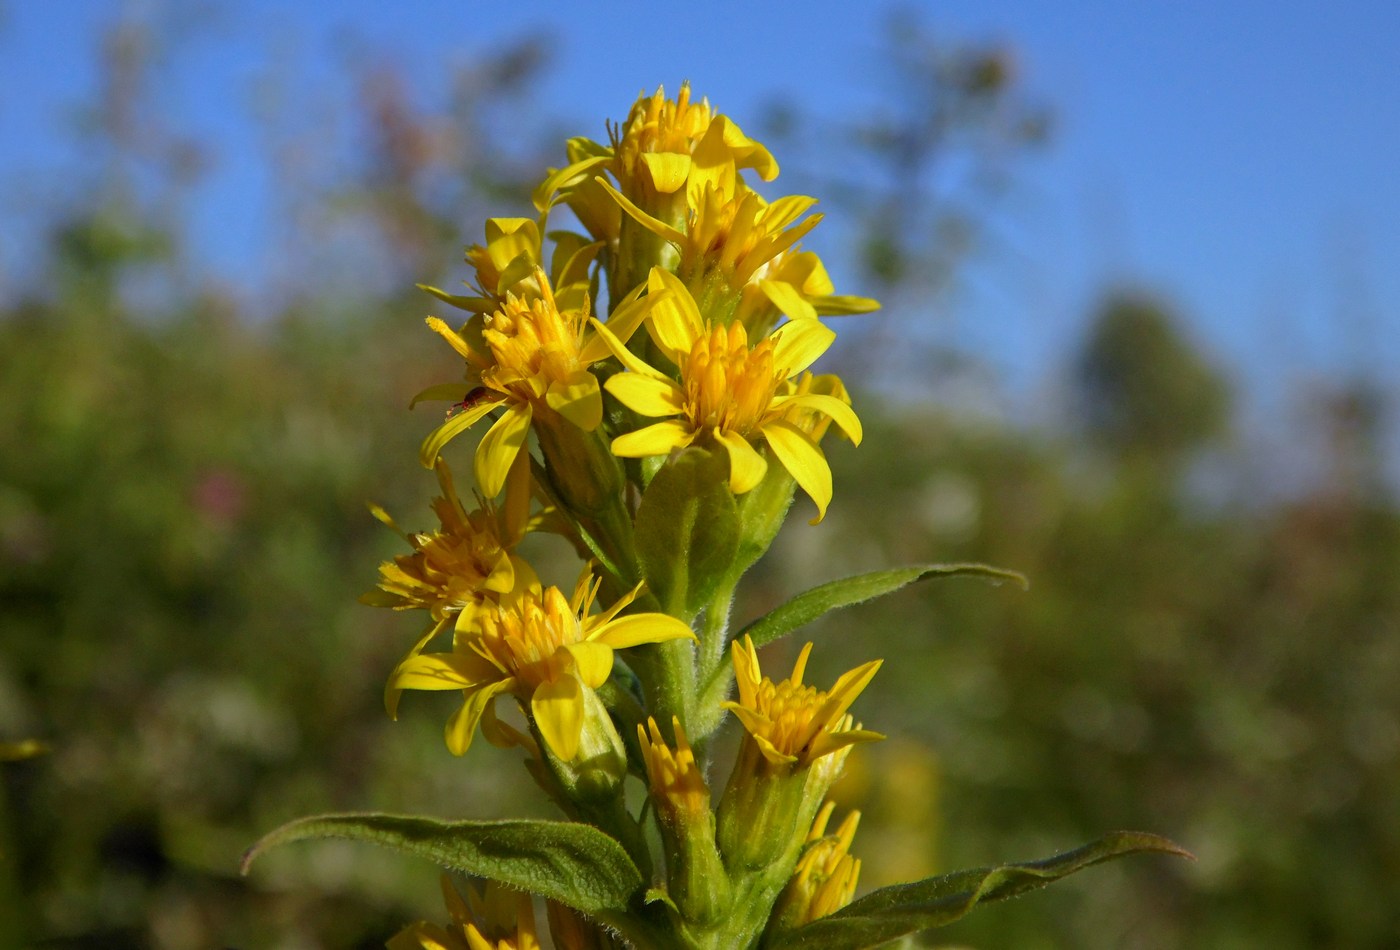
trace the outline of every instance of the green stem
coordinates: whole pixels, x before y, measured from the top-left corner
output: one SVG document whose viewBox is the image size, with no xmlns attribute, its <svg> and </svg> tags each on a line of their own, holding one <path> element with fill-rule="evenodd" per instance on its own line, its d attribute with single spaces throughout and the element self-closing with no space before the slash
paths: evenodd
<svg viewBox="0 0 1400 950">
<path fill-rule="evenodd" d="M 674 737 L 670 736 L 672 716 L 678 718 L 687 735 L 691 735 L 697 687 L 695 648 L 691 641 L 683 639 L 637 647 L 635 665 L 644 684 L 648 707 L 662 730 L 673 741 Z"/>
</svg>

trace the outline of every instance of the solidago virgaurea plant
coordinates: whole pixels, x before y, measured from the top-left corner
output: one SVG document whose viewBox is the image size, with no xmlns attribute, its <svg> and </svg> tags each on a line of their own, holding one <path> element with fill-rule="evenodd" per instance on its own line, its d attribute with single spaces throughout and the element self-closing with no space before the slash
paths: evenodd
<svg viewBox="0 0 1400 950">
<path fill-rule="evenodd" d="M 762 198 L 745 177 L 774 180 L 779 166 L 767 149 L 683 85 L 676 98 L 644 94 L 604 143 L 576 137 L 533 194 L 538 218 L 494 218 L 465 256 L 475 275 L 462 295 L 424 288 L 467 317 L 426 321 L 463 360 L 463 378 L 429 386 L 416 399 L 448 402 L 446 417 L 423 441 L 419 462 L 437 476 L 436 527 L 403 535 L 409 550 L 383 565 L 367 604 L 426 614 L 424 627 L 387 678 L 385 707 L 396 718 L 406 691 L 453 691 L 462 698 L 444 727 L 448 751 L 467 756 L 475 739 L 520 750 L 530 776 L 562 813 L 562 820 L 453 821 L 367 813 L 297 820 L 268 835 L 247 854 L 245 866 L 270 846 L 318 836 L 362 839 L 418 855 L 476 880 L 460 887 L 444 874 L 442 918 L 413 924 L 389 940 L 391 948 L 534 948 L 540 946 L 537 897 L 554 945 L 561 948 L 853 948 L 874 946 L 954 920 L 981 902 L 1013 896 L 1100 861 L 1136 851 L 1185 852 L 1153 834 L 1117 833 L 1047 860 L 964 871 L 876 890 L 859 898 L 858 812 L 850 811 L 829 831 L 834 809 L 826 793 L 858 746 L 884 738 L 858 721 L 859 700 L 881 667 L 876 658 L 827 683 L 806 683 L 809 642 L 787 676 L 766 666 L 758 650 L 823 615 L 925 579 L 965 574 L 1020 580 L 1010 572 L 974 565 L 925 565 L 862 574 L 818 585 L 759 618 L 731 618 L 735 587 L 773 541 L 795 499 L 820 523 L 835 495 L 824 447 L 837 437 L 860 443 L 862 426 L 841 379 L 811 371 L 836 335 L 820 318 L 875 311 L 874 300 L 836 294 L 822 262 L 798 243 L 818 222 L 810 196 Z M 531 531 L 561 534 L 579 554 L 580 576 L 571 591 L 547 585 L 516 549 Z M 473 428 L 481 433 L 473 458 L 474 506 L 468 507 L 442 454 L 454 439 Z M 726 727 L 740 734 L 732 761 L 716 761 L 716 733 Z M 566 216 L 582 230 L 546 229 Z"/>
</svg>

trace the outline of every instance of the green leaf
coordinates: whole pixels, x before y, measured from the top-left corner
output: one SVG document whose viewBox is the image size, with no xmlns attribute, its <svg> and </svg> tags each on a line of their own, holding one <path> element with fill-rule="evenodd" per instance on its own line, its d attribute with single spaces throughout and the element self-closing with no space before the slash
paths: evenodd
<svg viewBox="0 0 1400 950">
<path fill-rule="evenodd" d="M 727 485 L 728 473 L 723 459 L 705 450 L 693 449 L 683 452 L 660 469 L 652 479 L 640 503 L 635 522 L 635 537 L 639 562 L 650 590 L 666 612 L 688 621 L 693 619 L 711 598 L 733 562 L 739 539 L 737 504 Z"/>
<path fill-rule="evenodd" d="M 559 902 L 618 927 L 622 923 L 629 902 L 642 887 L 642 876 L 620 843 L 597 828 L 582 823 L 534 820 L 476 821 L 445 822 L 421 817 L 374 814 L 345 814 L 307 817 L 287 823 L 260 839 L 244 856 L 241 869 L 246 874 L 253 861 L 270 849 L 293 841 L 328 838 L 345 838 L 371 842 L 435 862 L 444 868 L 494 880 Z"/>
<path fill-rule="evenodd" d="M 981 578 L 996 583 L 1012 581 L 1027 590 L 1029 585 L 1025 577 L 1016 572 L 979 564 L 932 564 L 873 572 L 828 582 L 802 593 L 744 627 L 737 636 L 749 635 L 757 647 L 776 640 L 836 609 L 859 604 L 898 590 L 912 583 L 930 578 L 964 576 Z"/>
<path fill-rule="evenodd" d="M 1114 832 L 1072 851 L 1039 861 L 960 871 L 938 877 L 876 890 L 835 913 L 780 936 L 768 945 L 775 950 L 797 950 L 804 947 L 826 950 L 853 950 L 876 946 L 914 932 L 940 927 L 961 918 L 980 903 L 1008 898 L 1045 886 L 1061 878 L 1095 864 L 1137 852 L 1165 853 L 1194 859 L 1191 854 L 1166 838 L 1143 832 Z"/>
</svg>

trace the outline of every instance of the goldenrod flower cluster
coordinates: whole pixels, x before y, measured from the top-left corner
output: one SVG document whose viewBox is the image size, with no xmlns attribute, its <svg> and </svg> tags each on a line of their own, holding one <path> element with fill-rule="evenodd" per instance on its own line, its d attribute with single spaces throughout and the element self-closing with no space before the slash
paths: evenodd
<svg viewBox="0 0 1400 950">
<path fill-rule="evenodd" d="M 730 616 L 739 582 L 771 545 L 800 489 L 821 523 L 834 500 L 829 436 L 860 443 L 863 428 L 842 379 L 812 370 L 836 337 L 822 318 L 876 310 L 874 300 L 836 294 L 822 261 L 799 243 L 819 222 L 811 196 L 763 197 L 750 179 L 773 182 L 779 167 L 769 151 L 684 86 L 676 97 L 644 94 L 603 142 L 575 137 L 532 194 L 536 217 L 490 218 L 483 243 L 467 247 L 465 293 L 423 288 L 467 317 L 428 316 L 427 324 L 462 360 L 461 378 L 429 385 L 412 400 L 447 402 L 445 416 L 423 439 L 418 461 L 437 475 L 436 527 L 409 533 L 377 506 L 372 513 L 401 536 L 409 549 L 381 565 L 368 605 L 424 613 L 427 621 L 386 678 L 385 707 L 396 718 L 405 691 L 443 691 L 458 698 L 445 726 L 451 753 L 467 755 L 476 737 L 523 754 L 527 772 L 564 818 L 493 821 L 354 813 L 297 819 L 270 833 L 245 855 L 244 867 L 269 847 L 306 838 L 349 837 L 397 848 L 485 882 L 462 891 L 444 876 L 445 925 L 421 920 L 390 939 L 392 950 L 534 950 L 542 945 L 535 904 L 544 904 L 549 941 L 560 950 L 793 950 L 876 946 L 953 921 L 981 902 L 1011 897 L 1107 859 L 1139 851 L 1186 853 L 1160 836 L 1122 831 L 1045 860 L 962 871 L 855 895 L 861 865 L 852 848 L 860 813 L 848 812 L 832 834 L 830 790 L 857 746 L 884 738 L 857 722 L 852 710 L 881 665 L 870 660 L 824 684 L 805 682 L 812 644 L 802 647 L 786 679 L 767 674 L 758 650 L 821 616 L 928 578 L 968 575 L 1025 581 L 1014 573 L 980 565 L 918 564 L 825 581 L 735 629 Z M 562 537 L 582 562 L 572 588 L 555 586 L 531 551 L 543 532 Z M 474 433 L 472 505 L 465 504 L 448 464 Z M 33 753 L 32 747 L 0 745 L 0 760 Z M 726 725 L 738 741 L 715 741 Z"/>
<path fill-rule="evenodd" d="M 525 748 L 535 779 L 572 820 L 592 824 L 620 842 L 642 873 L 654 875 L 659 903 L 648 927 L 674 946 L 749 946 L 780 925 L 773 906 L 783 893 L 787 927 L 837 909 L 852 897 L 856 864 L 815 857 L 830 811 L 822 802 L 852 744 L 881 737 L 853 726 L 847 710 L 878 669 L 878 661 L 851 671 L 826 692 L 801 684 L 809 643 L 790 678 L 777 684 L 761 674 L 755 645 L 728 634 L 730 599 L 743 572 L 768 548 L 798 488 L 815 503 L 814 525 L 826 516 L 834 486 L 822 444 L 831 426 L 858 444 L 862 427 L 841 379 L 810 370 L 836 338 L 821 316 L 873 311 L 874 300 L 836 295 L 821 260 L 798 244 L 820 221 L 806 195 L 764 199 L 744 177 L 773 181 L 779 168 L 768 150 L 683 85 L 677 97 L 644 94 L 604 143 L 571 139 L 565 164 L 549 172 L 534 193 L 538 218 L 494 218 L 464 257 L 473 272 L 462 295 L 424 288 L 468 316 L 459 323 L 434 315 L 426 322 L 464 361 L 461 381 L 432 384 L 414 399 L 447 401 L 447 416 L 424 440 L 419 459 L 441 482 L 433 530 L 401 534 L 413 550 L 381 566 L 378 587 L 362 598 L 372 605 L 426 612 L 429 625 L 389 676 L 385 703 L 395 716 L 404 690 L 456 690 L 462 703 L 446 724 L 446 744 L 464 755 L 478 730 L 492 744 Z M 393 947 L 534 947 L 534 918 L 521 895 L 492 887 L 464 898 L 444 880 L 450 927 L 419 923 L 394 938 Z M 519 550 L 536 530 L 563 534 L 586 559 L 571 596 L 545 583 Z M 711 738 L 728 710 L 746 733 L 723 795 L 711 802 Z M 612 946 L 601 923 L 552 902 L 549 921 L 560 946 Z M 480 432 L 472 460 L 476 507 L 465 508 L 447 465 L 453 442 L 471 430 Z M 649 789 L 650 804 L 636 815 L 624 799 L 629 778 Z M 853 821 L 839 834 L 843 856 L 855 829 Z"/>
</svg>

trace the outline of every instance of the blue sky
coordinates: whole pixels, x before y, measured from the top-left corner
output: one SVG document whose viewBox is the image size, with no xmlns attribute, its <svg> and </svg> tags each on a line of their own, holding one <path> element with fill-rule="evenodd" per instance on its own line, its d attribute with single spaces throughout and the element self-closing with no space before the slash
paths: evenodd
<svg viewBox="0 0 1400 950">
<path fill-rule="evenodd" d="M 918 8 L 928 29 L 951 39 L 1004 39 L 1016 48 L 1027 88 L 1056 114 L 1051 147 L 1024 165 L 1021 185 L 1006 207 L 1007 248 L 981 260 L 948 308 L 964 337 L 1010 379 L 1031 379 L 1065 351 L 1105 282 L 1137 281 L 1168 296 L 1218 358 L 1265 390 L 1277 374 L 1322 375 L 1360 367 L 1393 387 L 1400 348 L 1400 132 L 1400 4 L 1381 2 L 1068 2 L 948 0 Z M 249 107 L 255 87 L 277 63 L 306 94 L 308 112 L 344 77 L 345 40 L 401 65 L 416 89 L 441 92 L 448 67 L 509 40 L 533 34 L 551 39 L 555 54 L 541 89 L 554 114 L 581 117 L 579 132 L 599 135 L 603 117 L 620 117 L 638 90 L 684 78 L 742 124 L 778 95 L 812 113 L 846 113 L 872 107 L 888 5 L 821 0 L 798 4 L 614 2 L 603 4 L 343 1 L 325 6 L 253 0 L 204 4 L 10 0 L 0 21 L 0 208 L 11 225 L 0 238 L 0 282 L 22 279 L 35 219 L 25 211 L 65 197 L 65 169 L 82 164 L 70 129 L 75 106 L 91 99 L 98 36 L 119 15 L 213 17 L 165 67 L 174 81 L 158 93 L 175 127 L 214 143 L 217 161 L 198 189 L 191 231 L 199 266 L 229 283 L 258 281 L 277 220 Z"/>
</svg>

